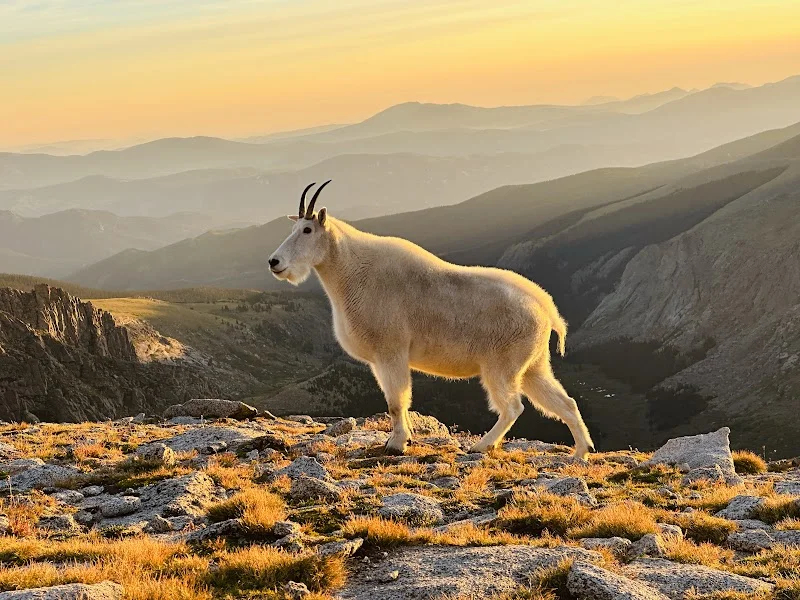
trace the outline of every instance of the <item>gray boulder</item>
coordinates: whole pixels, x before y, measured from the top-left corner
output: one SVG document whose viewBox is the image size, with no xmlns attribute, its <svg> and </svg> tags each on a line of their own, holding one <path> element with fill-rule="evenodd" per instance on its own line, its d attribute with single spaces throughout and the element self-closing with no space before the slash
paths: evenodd
<svg viewBox="0 0 800 600">
<path fill-rule="evenodd" d="M 63 482 L 79 475 L 80 471 L 76 468 L 49 464 L 41 464 L 21 471 L 11 476 L 10 481 L 11 487 L 17 490 L 22 491 L 51 487 L 57 487 Z"/>
<path fill-rule="evenodd" d="M 725 508 L 717 512 L 716 516 L 732 520 L 751 519 L 754 515 L 755 510 L 765 502 L 764 498 L 756 496 L 744 495 L 740 495 L 733 498 Z"/>
<path fill-rule="evenodd" d="M 73 490 L 65 490 L 52 494 L 53 499 L 64 504 L 76 505 L 83 501 L 85 497 L 81 492 Z"/>
<path fill-rule="evenodd" d="M 661 559 L 648 558 L 638 559 L 623 568 L 623 574 L 631 578 L 636 579 L 656 589 L 673 600 L 683 600 L 687 592 L 693 588 L 697 594 L 708 594 L 722 590 L 734 591 L 752 594 L 771 591 L 774 586 L 757 579 L 742 576 L 704 566 L 676 563 Z"/>
<path fill-rule="evenodd" d="M 397 519 L 417 525 L 428 525 L 437 524 L 443 520 L 444 514 L 438 503 L 431 498 L 416 493 L 398 493 L 383 498 L 383 504 L 379 511 L 380 515 L 385 518 Z"/>
<path fill-rule="evenodd" d="M 0 600 L 119 600 L 123 597 L 124 589 L 121 585 L 108 581 L 95 584 L 87 584 L 77 583 L 4 592 L 0 593 Z"/>
<path fill-rule="evenodd" d="M 632 544 L 628 550 L 628 559 L 638 558 L 646 556 L 655 557 L 664 557 L 665 551 L 663 540 L 660 535 L 654 534 L 646 534 Z"/>
<path fill-rule="evenodd" d="M 728 536 L 727 543 L 732 549 L 744 552 L 754 553 L 765 549 L 769 549 L 776 544 L 775 538 L 763 529 L 750 529 L 742 531 L 735 531 Z"/>
<path fill-rule="evenodd" d="M 188 430 L 171 438 L 165 439 L 155 443 L 165 445 L 176 452 L 186 452 L 194 450 L 203 453 L 207 453 L 213 447 L 221 442 L 225 444 L 225 447 L 234 450 L 241 444 L 260 436 L 264 432 L 244 427 L 208 426 L 210 427 L 197 428 Z M 142 452 L 147 450 L 144 448 L 155 444 L 149 444 L 142 447 Z"/>
<path fill-rule="evenodd" d="M 171 467 L 175 465 L 177 461 L 176 452 L 165 444 L 157 442 L 138 447 L 135 455 L 140 459 L 151 462 L 163 463 L 167 467 Z"/>
<path fill-rule="evenodd" d="M 652 588 L 641 583 L 616 574 L 587 562 L 577 561 L 571 566 L 567 580 L 567 587 L 570 593 L 579 600 L 668 600 L 667 596 Z"/>
<path fill-rule="evenodd" d="M 0 535 L 7 535 L 11 534 L 11 528 L 9 519 L 4 515 L 0 515 Z"/>
<path fill-rule="evenodd" d="M 314 457 L 300 456 L 287 466 L 274 472 L 274 477 L 287 476 L 291 479 L 296 479 L 303 475 L 310 477 L 327 481 L 332 480 L 326 468 Z"/>
<path fill-rule="evenodd" d="M 300 501 L 318 499 L 330 501 L 336 501 L 342 498 L 343 492 L 338 486 L 322 479 L 311 477 L 301 474 L 300 476 L 292 480 L 289 494 L 292 499 Z"/>
<path fill-rule="evenodd" d="M 728 483 L 737 483 L 742 480 L 736 475 L 731 454 L 729 440 L 730 428 L 724 427 L 714 432 L 671 439 L 654 453 L 652 457 L 643 464 L 648 465 L 662 464 L 675 465 L 688 465 L 690 471 L 718 466 L 722 475 Z M 713 472 L 700 471 L 697 475 L 704 473 L 708 475 Z"/>
<path fill-rule="evenodd" d="M 363 538 L 355 538 L 350 540 L 329 542 L 321 545 L 316 548 L 316 552 L 321 556 L 329 556 L 334 555 L 345 556 L 352 556 L 360 549 L 363 544 Z"/>
<path fill-rule="evenodd" d="M 401 549 L 375 565 L 360 569 L 351 576 L 345 586 L 335 597 L 344 600 L 431 600 L 446 597 L 487 598 L 517 589 L 537 569 L 552 567 L 569 558 L 586 561 L 601 561 L 601 555 L 582 549 L 563 546 L 555 548 L 538 548 L 522 545 L 509 545 L 492 547 L 441 548 L 433 546 Z"/>
<path fill-rule="evenodd" d="M 181 404 L 172 405 L 164 411 L 164 418 L 169 419 L 176 417 L 183 417 L 226 418 L 243 419 L 252 418 L 258 415 L 258 410 L 255 408 L 242 402 L 219 399 L 193 399 Z"/>
<path fill-rule="evenodd" d="M 796 479 L 789 480 L 777 482 L 775 482 L 774 489 L 776 493 L 796 496 L 800 496 L 800 480 Z"/>
<path fill-rule="evenodd" d="M 356 420 L 351 417 L 332 423 L 322 432 L 326 435 L 336 437 L 349 433 L 356 428 Z"/>
<path fill-rule="evenodd" d="M 105 518 L 111 518 L 124 516 L 132 514 L 140 510 L 142 506 L 142 502 L 139 497 L 131 496 L 124 496 L 120 497 L 113 497 L 100 504 L 99 508 L 101 515 Z"/>
<path fill-rule="evenodd" d="M 80 529 L 80 528 L 73 515 L 67 514 L 44 516 L 40 517 L 37 525 L 40 529 L 52 532 L 67 533 L 74 532 Z"/>
<path fill-rule="evenodd" d="M 616 557 L 621 558 L 626 557 L 632 542 L 628 539 L 614 536 L 610 538 L 584 538 L 580 540 L 581 547 L 590 550 L 595 550 L 606 549 L 612 552 Z"/>
</svg>

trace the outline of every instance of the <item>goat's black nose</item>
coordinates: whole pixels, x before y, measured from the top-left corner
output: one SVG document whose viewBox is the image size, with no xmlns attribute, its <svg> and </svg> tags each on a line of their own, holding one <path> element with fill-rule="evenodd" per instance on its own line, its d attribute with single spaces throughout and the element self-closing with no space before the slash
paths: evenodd
<svg viewBox="0 0 800 600">
<path fill-rule="evenodd" d="M 277 266 L 280 262 L 280 260 L 276 258 L 272 258 L 270 259 L 269 260 L 269 264 L 271 268 L 273 268 Z"/>
</svg>

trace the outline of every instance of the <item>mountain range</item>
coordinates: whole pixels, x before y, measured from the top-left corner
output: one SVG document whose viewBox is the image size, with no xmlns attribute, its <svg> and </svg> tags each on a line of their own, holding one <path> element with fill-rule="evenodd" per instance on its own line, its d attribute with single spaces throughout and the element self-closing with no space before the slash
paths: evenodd
<svg viewBox="0 0 800 600">
<path fill-rule="evenodd" d="M 601 169 L 536 184 L 502 187 L 459 204 L 357 221 L 356 226 L 371 232 L 406 237 L 454 262 L 503 266 L 520 272 L 548 288 L 573 327 L 571 364 L 579 381 L 591 367 L 624 387 L 614 398 L 602 398 L 589 405 L 595 420 L 609 418 L 625 399 L 626 420 L 613 426 L 634 445 L 727 423 L 735 425 L 745 443 L 762 443 L 765 427 L 771 428 L 770 448 L 782 452 L 798 447 L 793 435 L 779 423 L 790 414 L 800 387 L 796 366 L 800 352 L 800 275 L 796 259 L 800 234 L 794 214 L 800 202 L 800 125 L 748 137 L 693 157 L 634 168 Z M 150 252 L 127 251 L 76 273 L 71 279 L 80 284 L 113 289 L 165 288 L 204 285 L 272 289 L 277 286 L 263 263 L 289 230 L 289 222 L 281 219 L 257 227 L 200 236 Z M 602 443 L 608 420 L 595 438 Z"/>
</svg>

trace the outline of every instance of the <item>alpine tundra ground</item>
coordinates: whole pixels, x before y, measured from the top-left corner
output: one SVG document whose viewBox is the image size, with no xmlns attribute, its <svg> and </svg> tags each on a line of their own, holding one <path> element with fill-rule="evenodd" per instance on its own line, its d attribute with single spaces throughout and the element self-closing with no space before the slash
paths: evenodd
<svg viewBox="0 0 800 600">
<path fill-rule="evenodd" d="M 390 423 L 384 414 L 365 419 L 273 418 L 239 403 L 199 399 L 167 410 L 168 420 L 140 416 L 114 422 L 69 424 L 5 424 L 0 427 L 0 470 L 6 482 L 0 504 L 0 599 L 36 597 L 51 598 L 201 600 L 224 598 L 504 599 L 793 599 L 800 598 L 800 471 L 798 460 L 766 463 L 753 453 L 730 453 L 728 429 L 671 441 L 652 455 L 630 450 L 596 454 L 587 461 L 573 459 L 570 448 L 536 441 L 513 440 L 486 455 L 464 453 L 477 437 L 451 431 L 436 419 L 412 413 L 416 437 L 406 457 L 383 454 Z"/>
</svg>

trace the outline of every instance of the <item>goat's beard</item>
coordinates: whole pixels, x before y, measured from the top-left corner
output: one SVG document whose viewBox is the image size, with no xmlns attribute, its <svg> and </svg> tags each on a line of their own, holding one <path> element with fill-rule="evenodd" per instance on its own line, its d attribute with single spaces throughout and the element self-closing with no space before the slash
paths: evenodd
<svg viewBox="0 0 800 600">
<path fill-rule="evenodd" d="M 305 281 L 309 276 L 311 272 L 311 268 L 306 266 L 295 269 L 294 267 L 287 270 L 285 274 L 285 279 L 290 283 L 295 286 L 299 285 Z"/>
</svg>

